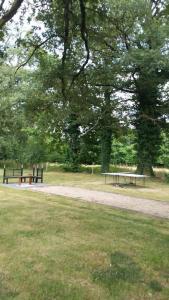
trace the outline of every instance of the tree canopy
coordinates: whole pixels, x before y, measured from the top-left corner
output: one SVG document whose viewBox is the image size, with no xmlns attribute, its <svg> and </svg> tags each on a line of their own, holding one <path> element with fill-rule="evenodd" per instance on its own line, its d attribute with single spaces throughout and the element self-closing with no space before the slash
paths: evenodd
<svg viewBox="0 0 169 300">
<path fill-rule="evenodd" d="M 169 0 L 160 1 L 146 0 L 118 0 L 94 1 L 76 0 L 56 1 L 36 0 L 25 8 L 25 15 L 18 16 L 18 24 L 13 23 L 14 31 L 14 39 L 3 51 L 1 62 L 2 97 L 0 102 L 1 108 L 5 113 L 1 114 L 1 131 L 0 135 L 1 151 L 1 159 L 14 159 L 36 161 L 54 160 L 67 162 L 73 170 L 77 171 L 80 163 L 101 163 L 103 171 L 108 171 L 110 162 L 120 162 L 124 161 L 137 164 L 137 173 L 147 173 L 153 175 L 153 166 L 159 162 L 163 144 L 168 133 L 168 117 L 169 39 Z M 11 26 L 10 21 L 17 12 L 23 1 L 13 1 L 8 9 L 3 0 L 1 4 L 0 29 L 4 28 L 2 44 L 8 39 Z M 15 142 L 9 151 L 8 138 L 12 136 Z M 18 147 L 30 150 L 22 157 L 18 158 L 20 153 L 25 152 Z M 119 157 L 117 160 L 117 145 L 119 145 Z M 124 154 L 121 150 L 121 142 L 124 146 Z M 132 153 L 128 157 L 125 149 Z M 126 145 L 120 141 L 125 141 L 124 136 L 126 136 Z"/>
</svg>

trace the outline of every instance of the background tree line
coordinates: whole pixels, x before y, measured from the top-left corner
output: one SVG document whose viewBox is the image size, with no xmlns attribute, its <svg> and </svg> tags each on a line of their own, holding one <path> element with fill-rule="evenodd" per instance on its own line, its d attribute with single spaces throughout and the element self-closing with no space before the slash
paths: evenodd
<svg viewBox="0 0 169 300">
<path fill-rule="evenodd" d="M 110 163 L 119 163 L 136 164 L 138 173 L 147 173 L 153 176 L 153 166 L 157 164 L 168 165 L 168 114 L 169 110 L 168 99 L 169 56 L 168 47 L 169 27 L 168 23 L 169 1 L 133 0 L 107 1 L 75 0 L 55 0 L 51 2 L 43 0 L 38 0 L 30 7 L 24 7 L 27 12 L 24 22 L 30 22 L 30 28 L 23 37 L 15 35 L 15 41 L 9 46 L 5 47 L 12 25 L 8 21 L 12 18 L 23 1 L 17 2 L 17 7 L 1 30 L 3 34 L 1 40 L 1 64 L 0 137 L 0 159 L 14 159 L 22 162 L 27 161 L 31 162 L 50 161 L 66 162 L 72 170 L 77 171 L 81 163 L 101 163 L 102 171 L 108 171 Z M 22 33 L 22 26 L 18 25 L 17 30 Z M 21 13 L 20 22 L 25 18 Z M 31 23 L 35 18 L 37 23 Z"/>
</svg>

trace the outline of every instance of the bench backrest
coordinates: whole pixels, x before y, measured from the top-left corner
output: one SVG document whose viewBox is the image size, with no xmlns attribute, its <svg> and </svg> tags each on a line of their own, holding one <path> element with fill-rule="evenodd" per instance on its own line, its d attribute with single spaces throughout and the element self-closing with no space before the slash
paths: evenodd
<svg viewBox="0 0 169 300">
<path fill-rule="evenodd" d="M 43 167 L 39 168 L 41 167 L 33 167 L 33 176 L 35 176 L 39 177 L 43 179 Z"/>
<path fill-rule="evenodd" d="M 5 165 L 4 167 L 4 171 L 3 176 L 4 179 L 8 177 L 14 177 L 12 176 L 17 177 L 25 175 L 23 173 L 23 167 L 19 168 L 11 169 L 6 169 Z M 38 177 L 39 179 L 43 181 L 43 167 L 40 167 L 36 166 L 38 167 L 33 167 L 33 170 L 32 174 L 34 177 Z"/>
<path fill-rule="evenodd" d="M 23 168 L 10 169 L 6 169 L 4 166 L 4 172 L 3 176 L 5 177 L 6 176 L 22 176 L 23 174 Z"/>
</svg>

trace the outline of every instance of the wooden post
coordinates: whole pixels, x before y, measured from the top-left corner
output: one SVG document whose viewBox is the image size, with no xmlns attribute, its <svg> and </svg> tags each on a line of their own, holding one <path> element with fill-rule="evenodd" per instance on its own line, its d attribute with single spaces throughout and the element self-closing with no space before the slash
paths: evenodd
<svg viewBox="0 0 169 300">
<path fill-rule="evenodd" d="M 5 182 L 6 169 L 5 164 L 4 166 L 3 179 L 3 185 Z"/>
<path fill-rule="evenodd" d="M 21 176 L 23 176 L 23 163 L 21 166 Z"/>
<path fill-rule="evenodd" d="M 92 176 L 94 173 L 94 163 L 92 163 Z"/>
<path fill-rule="evenodd" d="M 39 165 L 37 165 L 36 170 L 36 175 L 38 178 L 39 172 Z"/>
<path fill-rule="evenodd" d="M 29 176 L 29 185 L 33 184 L 32 183 L 32 176 L 33 175 L 29 174 L 30 178 Z"/>
<path fill-rule="evenodd" d="M 41 183 L 43 183 L 43 166 L 42 164 L 41 173 Z"/>
<path fill-rule="evenodd" d="M 33 169 L 32 173 L 33 177 L 32 180 L 34 183 L 35 179 L 34 177 L 35 175 L 35 165 L 33 165 Z"/>
</svg>

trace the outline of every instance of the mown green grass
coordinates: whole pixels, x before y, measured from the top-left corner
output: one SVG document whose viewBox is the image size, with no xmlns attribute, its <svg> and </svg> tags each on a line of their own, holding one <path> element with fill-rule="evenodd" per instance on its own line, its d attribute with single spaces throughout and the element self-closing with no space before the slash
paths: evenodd
<svg viewBox="0 0 169 300">
<path fill-rule="evenodd" d="M 169 221 L 160 219 L 149 218 L 138 214 L 112 209 L 106 206 L 72 200 L 67 198 L 54 196 L 33 192 L 0 187 L 0 300 L 52 300 L 56 299 L 71 300 L 115 300 L 149 300 L 169 300 Z"/>
</svg>

